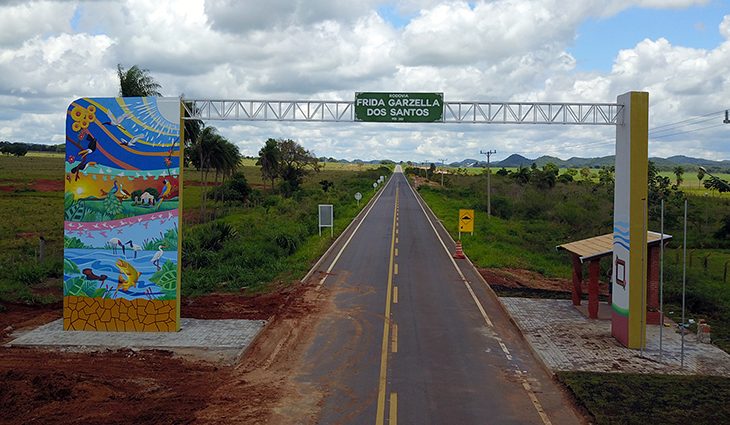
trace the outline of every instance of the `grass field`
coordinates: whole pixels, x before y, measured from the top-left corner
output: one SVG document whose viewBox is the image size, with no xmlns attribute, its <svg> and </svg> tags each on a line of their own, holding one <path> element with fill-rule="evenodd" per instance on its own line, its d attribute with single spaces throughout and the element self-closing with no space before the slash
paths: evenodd
<svg viewBox="0 0 730 425">
<path fill-rule="evenodd" d="M 194 295 L 216 290 L 245 288 L 250 292 L 265 291 L 271 283 L 288 282 L 302 277 L 320 255 L 325 251 L 332 241 L 327 228 L 319 237 L 317 223 L 317 204 L 333 204 L 335 217 L 334 236 L 338 236 L 375 193 L 371 186 L 379 174 L 390 174 L 389 170 L 377 170 L 371 167 L 363 167 L 361 171 L 354 171 L 343 168 L 334 169 L 326 167 L 321 171 L 306 178 L 300 191 L 288 198 L 269 193 L 269 182 L 262 182 L 259 167 L 244 165 L 242 170 L 247 179 L 259 192 L 249 207 L 243 208 L 220 205 L 207 201 L 209 208 L 216 211 L 216 223 L 230 226 L 237 235 L 230 241 L 225 241 L 218 250 L 204 250 L 208 225 L 189 225 L 184 228 L 184 240 L 189 242 L 184 249 L 184 263 L 188 264 L 183 272 L 183 294 Z M 186 169 L 185 181 L 193 182 L 185 187 L 184 211 L 189 212 L 200 209 L 203 187 L 194 184 L 199 178 L 199 173 Z M 320 183 L 324 179 L 335 184 L 325 193 Z M 361 192 L 363 196 L 359 206 L 354 198 L 355 192 Z M 185 257 L 185 251 L 193 255 Z"/>
<path fill-rule="evenodd" d="M 717 377 L 664 375 L 567 372 L 558 372 L 558 378 L 575 396 L 579 403 L 593 415 L 596 425 L 623 424 L 678 424 L 711 425 L 728 423 L 730 416 L 730 404 L 726 403 L 730 396 L 730 379 Z"/>
<path fill-rule="evenodd" d="M 14 299 L 29 302 L 39 301 L 43 302 L 54 301 L 47 297 L 34 295 L 29 289 L 29 285 L 39 285 L 48 278 L 59 278 L 62 270 L 63 193 L 59 190 L 47 192 L 37 191 L 29 184 L 34 180 L 45 179 L 63 182 L 63 156 L 45 156 L 14 157 L 0 156 L 0 209 L 3 213 L 0 223 L 0 289 L 0 299 Z M 45 253 L 48 260 L 42 267 L 35 264 L 38 256 L 41 235 L 46 239 Z"/>
<path fill-rule="evenodd" d="M 487 221 L 487 215 L 483 208 L 475 208 L 475 204 L 479 202 L 476 198 L 468 199 L 453 197 L 444 191 L 422 188 L 419 192 L 453 237 L 458 239 L 458 209 L 475 209 L 475 235 L 463 234 L 461 240 L 465 250 L 474 263 L 482 267 L 507 268 L 519 268 L 533 270 L 550 277 L 563 277 L 570 276 L 571 268 L 564 254 L 554 249 L 561 239 L 560 237 L 547 239 L 542 235 L 546 225 L 539 221 L 512 221 L 493 216 Z"/>
<path fill-rule="evenodd" d="M 36 157 L 57 158 L 63 158 L 65 157 L 65 153 L 61 152 L 47 152 L 29 151 L 26 155 L 26 157 Z"/>
</svg>

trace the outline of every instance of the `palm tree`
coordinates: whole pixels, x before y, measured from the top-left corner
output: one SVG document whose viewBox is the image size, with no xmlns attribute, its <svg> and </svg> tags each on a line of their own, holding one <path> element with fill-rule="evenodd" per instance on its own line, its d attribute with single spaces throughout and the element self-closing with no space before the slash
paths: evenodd
<svg viewBox="0 0 730 425">
<path fill-rule="evenodd" d="M 135 97 L 158 96 L 163 96 L 159 91 L 161 86 L 149 73 L 149 69 L 142 69 L 135 65 L 126 70 L 118 63 L 118 75 L 120 83 L 120 89 L 119 94 L 123 97 Z"/>
<path fill-rule="evenodd" d="M 203 190 L 201 194 L 201 219 L 205 214 L 205 202 L 207 195 L 207 177 L 211 162 L 211 157 L 215 155 L 218 149 L 219 141 L 222 137 L 217 133 L 217 129 L 211 126 L 207 127 L 204 126 L 197 135 L 195 139 L 191 140 L 191 145 L 189 151 L 190 158 L 192 163 L 200 173 Z"/>
<path fill-rule="evenodd" d="M 219 174 L 222 178 L 222 183 L 225 183 L 227 177 L 231 176 L 237 171 L 242 159 L 242 156 L 236 145 L 222 137 L 217 139 L 214 151 L 210 158 L 210 167 L 215 169 L 215 182 L 217 183 Z"/>
<path fill-rule="evenodd" d="M 201 195 L 201 218 L 205 216 L 206 210 L 207 188 L 208 175 L 211 170 L 215 170 L 216 175 L 215 179 L 216 183 L 219 175 L 226 177 L 232 175 L 238 168 L 242 159 L 240 152 L 236 146 L 218 133 L 215 127 L 202 125 L 201 129 L 192 141 L 188 153 L 193 166 L 200 171 L 202 185 L 203 189 Z"/>
<path fill-rule="evenodd" d="M 679 187 L 683 181 L 682 177 L 684 172 L 684 168 L 683 167 L 678 165 L 679 166 L 677 166 L 673 168 L 673 172 L 676 177 L 676 186 Z"/>
</svg>

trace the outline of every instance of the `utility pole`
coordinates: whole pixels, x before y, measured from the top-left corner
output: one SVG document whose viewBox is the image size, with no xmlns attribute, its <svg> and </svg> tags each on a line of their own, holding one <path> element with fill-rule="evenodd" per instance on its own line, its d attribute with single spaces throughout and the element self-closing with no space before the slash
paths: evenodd
<svg viewBox="0 0 730 425">
<path fill-rule="evenodd" d="M 440 159 L 441 164 L 442 162 L 441 179 L 441 185 L 443 188 L 444 184 L 444 171 L 443 169 L 445 165 L 445 161 L 448 159 L 446 158 L 442 159 Z"/>
<path fill-rule="evenodd" d="M 486 155 L 487 159 L 487 208 L 488 220 L 491 215 L 491 179 L 490 160 L 491 154 L 495 154 L 497 150 L 490 150 L 486 151 L 480 150 L 480 154 Z"/>
</svg>

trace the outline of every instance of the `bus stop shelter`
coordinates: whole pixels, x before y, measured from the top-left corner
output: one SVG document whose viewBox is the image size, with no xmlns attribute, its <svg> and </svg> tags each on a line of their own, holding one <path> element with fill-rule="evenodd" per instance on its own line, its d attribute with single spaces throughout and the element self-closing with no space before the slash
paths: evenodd
<svg viewBox="0 0 730 425">
<path fill-rule="evenodd" d="M 574 306 L 580 306 L 582 297 L 583 264 L 588 262 L 589 283 L 588 288 L 588 316 L 592 319 L 598 319 L 599 301 L 599 285 L 600 263 L 601 258 L 613 255 L 614 233 L 603 235 L 562 244 L 556 247 L 559 250 L 566 250 L 570 255 L 573 267 L 572 278 L 573 283 L 572 292 L 572 301 Z M 659 301 L 659 276 L 660 244 L 661 234 L 649 231 L 647 235 L 647 260 L 646 311 L 646 323 L 651 324 L 660 324 Z M 622 273 L 619 264 L 613 266 L 612 273 Z M 663 237 L 664 243 L 673 237 L 665 233 Z"/>
</svg>

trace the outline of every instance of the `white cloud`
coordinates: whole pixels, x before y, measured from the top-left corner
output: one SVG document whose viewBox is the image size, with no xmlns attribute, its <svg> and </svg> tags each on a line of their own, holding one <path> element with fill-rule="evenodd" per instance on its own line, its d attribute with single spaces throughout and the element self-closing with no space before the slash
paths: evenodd
<svg viewBox="0 0 730 425">
<path fill-rule="evenodd" d="M 336 0 L 269 0 L 264 2 L 257 0 L 207 0 L 205 4 L 205 13 L 209 18 L 214 28 L 233 33 L 245 33 L 250 31 L 271 29 L 284 30 L 293 27 L 306 26 L 327 21 L 347 21 L 355 20 L 368 13 L 371 7 L 381 2 L 361 0 L 356 2 L 347 2 Z"/>
<path fill-rule="evenodd" d="M 346 2 L 331 0 L 296 1 L 170 0 L 111 1 L 3 3 L 0 13 L 0 137 L 41 143 L 63 139 L 63 112 L 70 101 L 81 96 L 112 96 L 117 94 L 116 65 L 147 67 L 163 87 L 163 94 L 203 98 L 352 99 L 354 91 L 441 91 L 450 100 L 591 101 L 612 102 L 622 91 L 650 90 L 652 126 L 730 106 L 730 82 L 726 64 L 730 62 L 730 15 L 726 16 L 717 29 L 725 41 L 711 49 L 695 49 L 672 44 L 665 38 L 649 39 L 616 53 L 611 71 L 587 73 L 576 71 L 576 58 L 567 53 L 579 27 L 589 18 L 606 18 L 632 7 L 679 8 L 708 3 L 703 0 L 630 0 L 565 2 L 556 0 L 499 0 L 488 2 L 385 0 Z M 549 154 L 565 157 L 611 154 L 612 128 L 419 125 L 279 123 L 213 123 L 247 154 L 255 154 L 267 137 L 295 138 L 319 155 L 349 158 L 431 159 L 477 157 L 479 148 L 496 148 L 500 153 Z M 651 142 L 652 153 L 673 152 L 680 145 L 688 152 L 708 152 L 713 156 L 730 157 L 729 147 L 717 143 L 720 128 Z M 377 14 L 380 6 L 390 7 L 410 20 L 398 28 Z M 72 30 L 70 22 L 74 16 L 79 20 Z"/>
<path fill-rule="evenodd" d="M 26 39 L 31 38 L 39 34 L 45 34 L 70 30 L 70 20 L 74 12 L 74 8 L 62 3 L 50 1 L 34 1 L 32 2 L 10 2 L 0 9 L 0 46 L 5 47 L 16 46 L 23 43 Z"/>
</svg>

